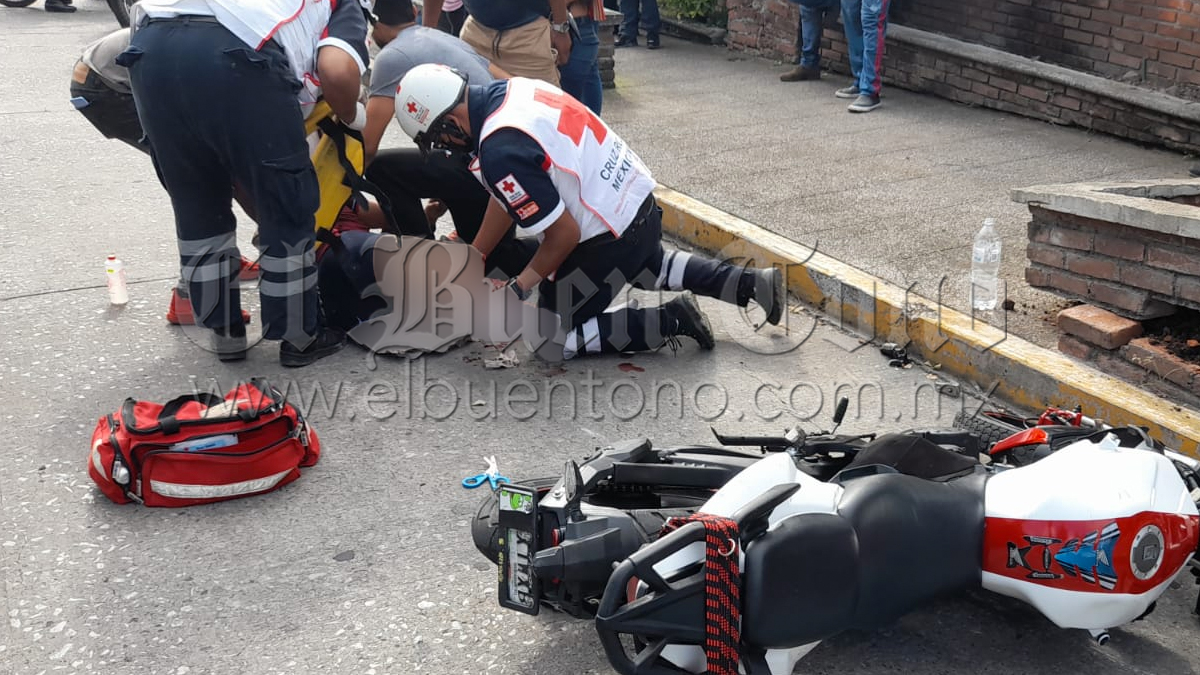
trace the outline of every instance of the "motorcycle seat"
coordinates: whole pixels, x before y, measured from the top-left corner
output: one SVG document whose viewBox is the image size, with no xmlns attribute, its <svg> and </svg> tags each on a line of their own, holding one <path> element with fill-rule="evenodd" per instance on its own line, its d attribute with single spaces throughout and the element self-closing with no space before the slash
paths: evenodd
<svg viewBox="0 0 1200 675">
<path fill-rule="evenodd" d="M 822 640 L 848 629 L 872 630 L 891 622 L 933 597 L 980 584 L 986 474 L 974 473 L 942 483 L 896 473 L 883 473 L 847 480 L 836 514 L 809 513 L 789 517 L 747 545 L 743 570 L 743 639 L 750 645 L 766 649 L 786 649 Z"/>
</svg>

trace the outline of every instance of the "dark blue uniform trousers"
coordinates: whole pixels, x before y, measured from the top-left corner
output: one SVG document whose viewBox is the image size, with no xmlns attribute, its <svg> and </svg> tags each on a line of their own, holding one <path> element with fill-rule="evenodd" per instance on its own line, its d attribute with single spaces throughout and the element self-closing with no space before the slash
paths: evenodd
<svg viewBox="0 0 1200 675">
<path fill-rule="evenodd" d="M 297 97 L 299 86 L 281 49 L 272 41 L 256 52 L 212 19 L 181 18 L 170 20 L 153 20 L 135 32 L 130 49 L 117 60 L 130 67 L 131 87 L 159 176 L 170 195 L 175 217 L 181 264 L 199 325 L 216 329 L 242 322 L 237 282 L 240 260 L 235 237 L 236 223 L 232 208 L 232 185 L 237 184 L 248 196 L 264 249 L 259 286 L 264 338 L 285 339 L 302 348 L 319 329 L 319 308 L 314 250 L 314 215 L 319 203 L 319 189 L 306 140 L 303 115 Z"/>
<path fill-rule="evenodd" d="M 552 278 L 539 283 L 538 306 L 553 313 L 567 334 L 562 358 L 570 359 L 590 353 L 638 352 L 658 349 L 668 342 L 669 331 L 662 308 L 631 308 L 625 303 L 611 306 L 626 287 L 650 290 L 687 291 L 745 307 L 753 296 L 755 273 L 743 266 L 697 254 L 664 249 L 662 245 L 662 209 L 651 196 L 646 200 L 638 217 L 619 239 L 603 235 L 582 243 L 569 254 Z"/>
</svg>

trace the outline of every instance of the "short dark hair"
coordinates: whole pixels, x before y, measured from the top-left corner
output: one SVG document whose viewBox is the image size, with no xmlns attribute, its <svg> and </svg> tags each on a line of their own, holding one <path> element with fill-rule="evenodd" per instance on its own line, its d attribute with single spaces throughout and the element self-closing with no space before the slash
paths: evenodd
<svg viewBox="0 0 1200 675">
<path fill-rule="evenodd" d="M 415 22 L 416 19 L 412 0 L 375 0 L 373 10 L 381 24 L 392 26 Z"/>
</svg>

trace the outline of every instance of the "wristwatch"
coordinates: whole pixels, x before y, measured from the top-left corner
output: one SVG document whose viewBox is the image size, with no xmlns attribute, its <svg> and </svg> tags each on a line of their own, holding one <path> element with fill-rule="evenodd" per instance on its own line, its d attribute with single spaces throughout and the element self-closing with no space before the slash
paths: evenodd
<svg viewBox="0 0 1200 675">
<path fill-rule="evenodd" d="M 519 285 L 517 277 L 511 277 L 506 285 L 508 288 L 512 290 L 519 300 L 523 302 L 529 298 L 532 292 L 531 290 L 523 290 Z"/>
<path fill-rule="evenodd" d="M 551 27 L 553 31 L 560 33 L 570 33 L 570 25 L 569 21 L 567 22 L 559 23 L 555 23 L 551 22 Z"/>
</svg>

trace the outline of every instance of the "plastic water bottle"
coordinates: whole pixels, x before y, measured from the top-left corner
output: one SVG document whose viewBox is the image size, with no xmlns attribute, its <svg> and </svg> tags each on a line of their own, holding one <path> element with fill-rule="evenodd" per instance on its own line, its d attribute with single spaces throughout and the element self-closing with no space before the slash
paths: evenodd
<svg viewBox="0 0 1200 675">
<path fill-rule="evenodd" d="M 108 255 L 106 263 L 107 288 L 111 303 L 118 306 L 127 304 L 129 300 L 125 270 L 123 262 L 114 255 Z"/>
<path fill-rule="evenodd" d="M 995 229 L 995 218 L 986 218 L 973 243 L 971 275 L 973 306 L 976 311 L 990 311 L 996 309 L 999 281 L 998 281 L 1001 256 L 1001 240 Z"/>
</svg>

